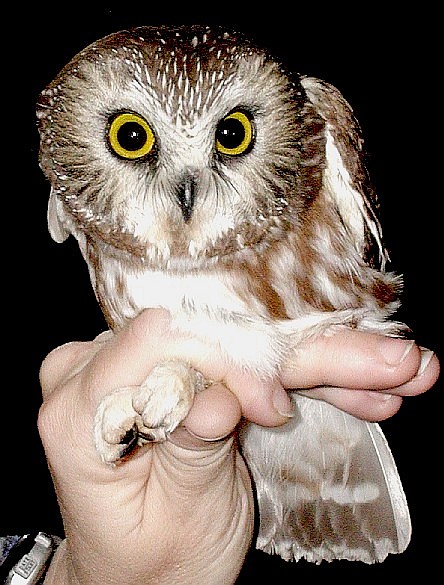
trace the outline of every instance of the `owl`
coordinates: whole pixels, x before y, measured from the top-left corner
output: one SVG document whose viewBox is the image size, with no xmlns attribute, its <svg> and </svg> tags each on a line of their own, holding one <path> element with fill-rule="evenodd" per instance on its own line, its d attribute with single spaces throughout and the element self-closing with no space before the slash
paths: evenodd
<svg viewBox="0 0 444 585">
<path fill-rule="evenodd" d="M 276 57 L 240 33 L 201 26 L 180 27 L 141 27 L 114 33 L 90 45 L 73 58 L 40 95 L 37 108 L 40 137 L 40 165 L 51 185 L 48 212 L 49 232 L 58 243 L 73 235 L 87 264 L 94 291 L 110 329 L 118 331 L 145 308 L 164 307 L 170 312 L 174 328 L 217 346 L 229 362 L 263 378 L 278 377 L 284 359 L 305 340 L 345 327 L 398 336 L 403 326 L 389 319 L 399 306 L 400 278 L 386 270 L 387 257 L 376 212 L 377 202 L 365 167 L 362 135 L 351 108 L 336 88 L 318 79 L 289 71 Z M 292 392 L 295 416 L 281 428 L 265 428 L 245 421 L 239 430 L 239 445 L 251 474 L 259 513 L 256 547 L 289 560 L 328 561 L 342 559 L 376 562 L 407 547 L 411 531 L 408 507 L 392 454 L 378 424 L 361 421 L 323 402 Z M 188 413 L 196 393 L 211 383 L 182 359 L 170 360 L 157 364 L 140 387 L 119 388 L 101 400 L 91 432 L 103 463 L 116 464 L 139 445 L 166 440 Z"/>
</svg>

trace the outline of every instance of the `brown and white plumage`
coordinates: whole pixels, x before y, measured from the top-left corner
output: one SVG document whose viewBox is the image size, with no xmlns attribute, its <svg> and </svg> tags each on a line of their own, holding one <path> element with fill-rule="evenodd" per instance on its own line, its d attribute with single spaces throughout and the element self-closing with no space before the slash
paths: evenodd
<svg viewBox="0 0 444 585">
<path fill-rule="evenodd" d="M 278 376 L 282 359 L 306 337 L 344 326 L 396 335 L 403 326 L 387 320 L 398 307 L 399 278 L 385 271 L 386 255 L 375 210 L 375 200 L 363 162 L 362 137 L 349 105 L 334 87 L 317 79 L 291 73 L 265 51 L 240 35 L 203 27 L 157 28 L 144 27 L 107 36 L 80 52 L 42 93 L 37 107 L 41 137 L 40 163 L 51 184 L 48 218 L 51 234 L 58 242 L 73 234 L 88 264 L 95 292 L 110 327 L 116 331 L 146 307 L 167 307 L 176 326 L 220 347 L 229 359 L 260 376 Z M 249 423 L 240 430 L 242 450 L 254 480 L 260 511 L 259 547 L 289 560 L 304 557 L 314 562 L 343 558 L 373 562 L 405 549 L 410 537 L 409 512 L 393 459 L 378 425 L 360 421 L 328 405 L 293 393 L 297 416 L 281 429 L 265 429 Z M 124 388 L 105 398 L 98 411 L 94 433 L 97 447 L 104 461 L 115 462 L 133 445 L 124 444 L 132 427 L 139 442 L 165 439 L 187 414 L 195 393 L 206 381 L 186 364 L 173 361 L 158 366 L 139 389 Z"/>
</svg>

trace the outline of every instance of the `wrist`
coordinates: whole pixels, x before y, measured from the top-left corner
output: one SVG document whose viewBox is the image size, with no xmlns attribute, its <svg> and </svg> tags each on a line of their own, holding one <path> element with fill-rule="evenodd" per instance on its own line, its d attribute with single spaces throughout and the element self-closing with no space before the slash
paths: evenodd
<svg viewBox="0 0 444 585">
<path fill-rule="evenodd" d="M 50 565 L 47 570 L 45 579 L 42 585 L 80 585 L 79 581 L 76 578 L 72 569 L 71 561 L 66 539 L 61 542 L 61 543 L 55 552 Z"/>
</svg>

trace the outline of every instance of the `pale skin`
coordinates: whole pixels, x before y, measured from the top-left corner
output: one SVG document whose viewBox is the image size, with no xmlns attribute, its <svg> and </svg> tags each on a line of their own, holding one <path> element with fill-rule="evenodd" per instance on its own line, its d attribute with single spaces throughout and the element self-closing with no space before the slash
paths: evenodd
<svg viewBox="0 0 444 585">
<path fill-rule="evenodd" d="M 348 330 L 312 341 L 289 358 L 278 381 L 265 383 L 234 369 L 216 351 L 193 339 L 171 333 L 169 314 L 161 309 L 144 312 L 118 334 L 101 336 L 92 342 L 73 342 L 56 349 L 45 360 L 40 371 L 44 402 L 39 415 L 39 429 L 55 485 L 67 538 L 58 549 L 45 579 L 45 585 L 108 585 L 189 584 L 226 585 L 234 583 L 251 544 L 254 510 L 251 484 L 242 458 L 235 448 L 233 433 L 242 416 L 264 426 L 277 426 L 285 423 L 291 413 L 290 402 L 285 389 L 296 388 L 317 399 L 325 400 L 358 417 L 372 421 L 384 420 L 397 412 L 404 397 L 417 395 L 431 388 L 439 375 L 439 362 L 435 355 L 411 342 Z M 165 443 L 148 445 L 117 466 L 105 465 L 98 456 L 92 438 L 93 417 L 98 404 L 104 395 L 121 386 L 140 384 L 157 362 L 171 358 L 186 359 L 215 384 L 197 396 L 192 409 L 183 423 Z"/>
</svg>

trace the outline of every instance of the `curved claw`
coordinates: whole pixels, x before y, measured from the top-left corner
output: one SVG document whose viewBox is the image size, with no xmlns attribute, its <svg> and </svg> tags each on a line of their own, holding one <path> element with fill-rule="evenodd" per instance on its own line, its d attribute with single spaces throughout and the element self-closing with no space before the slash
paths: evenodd
<svg viewBox="0 0 444 585">
<path fill-rule="evenodd" d="M 123 448 L 120 454 L 120 459 L 128 455 L 137 447 L 139 439 L 139 434 L 138 429 L 136 423 L 124 436 L 118 443 L 123 446 Z"/>
</svg>

